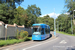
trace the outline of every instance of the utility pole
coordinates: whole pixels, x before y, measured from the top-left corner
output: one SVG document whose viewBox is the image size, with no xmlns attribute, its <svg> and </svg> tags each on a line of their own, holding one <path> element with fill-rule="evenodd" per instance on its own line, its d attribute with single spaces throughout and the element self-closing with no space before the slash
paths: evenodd
<svg viewBox="0 0 75 50">
<path fill-rule="evenodd" d="M 54 19 L 54 34 L 56 38 L 56 29 L 55 18 Z M 54 16 L 55 14 L 55 7 L 54 9 Z"/>
</svg>

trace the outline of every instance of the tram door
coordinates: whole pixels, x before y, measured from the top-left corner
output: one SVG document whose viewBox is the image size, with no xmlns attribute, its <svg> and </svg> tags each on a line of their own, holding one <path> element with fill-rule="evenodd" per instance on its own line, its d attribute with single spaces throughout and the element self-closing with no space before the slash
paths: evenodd
<svg viewBox="0 0 75 50">
<path fill-rule="evenodd" d="M 42 40 L 45 39 L 45 29 L 43 27 L 41 30 L 41 38 Z"/>
</svg>

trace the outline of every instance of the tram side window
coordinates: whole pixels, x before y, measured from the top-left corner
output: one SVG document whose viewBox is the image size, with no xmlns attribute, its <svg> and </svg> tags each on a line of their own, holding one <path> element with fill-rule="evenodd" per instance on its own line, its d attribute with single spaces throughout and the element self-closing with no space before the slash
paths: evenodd
<svg viewBox="0 0 75 50">
<path fill-rule="evenodd" d="M 50 33 L 50 28 L 48 32 Z"/>
<path fill-rule="evenodd" d="M 48 35 L 49 33 L 49 28 L 48 30 Z"/>
<path fill-rule="evenodd" d="M 45 29 L 46 34 L 49 34 L 49 30 L 50 29 L 46 28 Z"/>
<path fill-rule="evenodd" d="M 48 27 L 48 35 L 50 33 L 50 29 Z"/>
<path fill-rule="evenodd" d="M 47 29 L 47 35 L 48 33 L 48 27 Z"/>
<path fill-rule="evenodd" d="M 47 35 L 47 28 L 45 28 L 45 31 Z"/>
<path fill-rule="evenodd" d="M 41 33 L 43 36 L 44 32 L 44 28 L 41 29 Z"/>
</svg>

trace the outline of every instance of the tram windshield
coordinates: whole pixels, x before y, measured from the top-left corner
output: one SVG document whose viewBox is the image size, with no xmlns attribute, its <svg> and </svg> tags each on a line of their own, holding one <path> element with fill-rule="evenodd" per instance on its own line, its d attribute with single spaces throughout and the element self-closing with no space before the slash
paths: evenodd
<svg viewBox="0 0 75 50">
<path fill-rule="evenodd" d="M 41 30 L 40 26 L 33 26 L 33 34 L 40 34 Z"/>
<path fill-rule="evenodd" d="M 41 33 L 40 32 L 40 28 L 33 28 L 33 34 L 36 35 L 40 35 Z"/>
<path fill-rule="evenodd" d="M 40 32 L 40 28 L 33 28 L 33 32 Z"/>
</svg>

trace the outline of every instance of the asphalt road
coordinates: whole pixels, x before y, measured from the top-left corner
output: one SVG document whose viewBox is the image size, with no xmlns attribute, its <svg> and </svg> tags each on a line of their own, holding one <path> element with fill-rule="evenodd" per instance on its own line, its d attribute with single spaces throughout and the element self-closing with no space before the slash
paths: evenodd
<svg viewBox="0 0 75 50">
<path fill-rule="evenodd" d="M 75 36 L 64 35 L 62 34 L 57 33 L 56 35 L 58 36 L 55 38 L 54 37 L 47 39 L 43 41 L 30 41 L 21 43 L 17 45 L 18 44 L 8 47 L 6 47 L 0 50 L 75 50 Z M 51 33 L 53 33 L 52 31 Z"/>
</svg>

